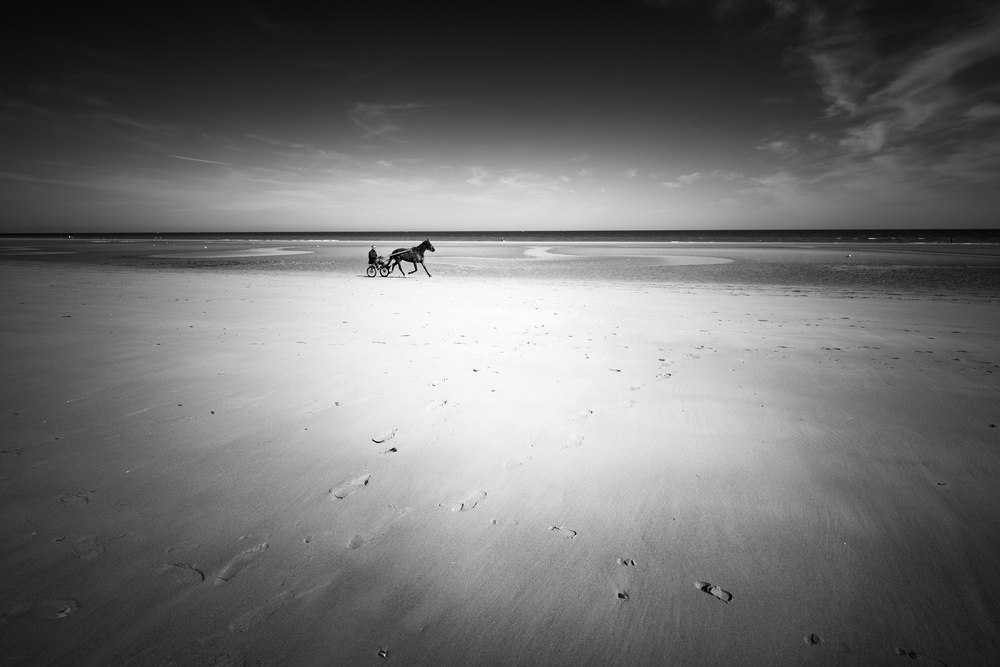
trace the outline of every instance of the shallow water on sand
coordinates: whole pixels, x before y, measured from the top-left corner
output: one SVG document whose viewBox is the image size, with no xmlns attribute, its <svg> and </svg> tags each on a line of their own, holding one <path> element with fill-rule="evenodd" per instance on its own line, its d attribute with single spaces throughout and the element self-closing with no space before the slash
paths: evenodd
<svg viewBox="0 0 1000 667">
<path fill-rule="evenodd" d="M 877 243 L 670 243 L 638 242 L 624 243 L 562 242 L 558 243 L 438 241 L 434 252 L 425 253 L 426 271 L 436 278 L 507 278 L 735 285 L 762 285 L 884 292 L 962 293 L 990 295 L 1000 293 L 1000 246 L 989 244 L 976 245 Z M 0 263 L 29 262 L 83 263 L 109 266 L 176 270 L 247 271 L 312 271 L 364 276 L 371 241 L 268 242 L 185 239 L 132 239 L 124 240 L 35 239 L 0 241 Z M 382 239 L 375 247 L 384 257 L 392 248 L 406 245 L 415 239 Z M 410 277 L 427 279 L 426 273 L 410 263 L 403 265 Z M 403 273 L 393 272 L 391 279 L 403 278 Z"/>
</svg>

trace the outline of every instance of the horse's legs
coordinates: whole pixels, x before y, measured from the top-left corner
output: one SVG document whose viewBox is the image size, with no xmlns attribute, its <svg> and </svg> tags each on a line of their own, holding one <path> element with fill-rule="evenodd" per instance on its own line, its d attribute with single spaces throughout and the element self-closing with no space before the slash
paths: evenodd
<svg viewBox="0 0 1000 667">
<path fill-rule="evenodd" d="M 412 271 L 408 272 L 410 274 L 415 273 L 417 270 L 417 262 L 412 262 L 414 266 L 414 268 Z"/>
<path fill-rule="evenodd" d="M 422 261 L 420 264 L 424 269 L 428 276 L 429 277 L 431 277 L 431 275 L 427 269 L 425 264 Z"/>
</svg>

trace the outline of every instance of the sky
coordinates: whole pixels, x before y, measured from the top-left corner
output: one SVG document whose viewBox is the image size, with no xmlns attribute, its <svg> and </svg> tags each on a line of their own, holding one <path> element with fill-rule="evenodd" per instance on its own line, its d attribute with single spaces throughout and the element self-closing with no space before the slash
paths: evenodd
<svg viewBox="0 0 1000 667">
<path fill-rule="evenodd" d="M 646 229 L 798 229 L 995 228 L 1000 226 L 1000 3 L 990 0 L 645 0 L 494 2 L 335 2 L 320 10 L 291 2 L 140 5 L 124 13 L 98 3 L 0 2 L 0 233 Z"/>
</svg>

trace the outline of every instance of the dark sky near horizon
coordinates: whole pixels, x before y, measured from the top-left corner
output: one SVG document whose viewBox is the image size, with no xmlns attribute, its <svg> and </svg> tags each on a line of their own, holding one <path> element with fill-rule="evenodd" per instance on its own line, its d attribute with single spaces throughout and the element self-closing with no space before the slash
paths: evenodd
<svg viewBox="0 0 1000 667">
<path fill-rule="evenodd" d="M 605 0 L 605 2 L 400 2 L 338 3 L 319 11 L 287 2 L 134 5 L 130 12 L 113 12 L 96 3 L 3 2 L 0 92 L 0 232 L 543 229 L 685 229 L 997 227 L 1000 222 L 1000 5 L 992 0 Z"/>
</svg>

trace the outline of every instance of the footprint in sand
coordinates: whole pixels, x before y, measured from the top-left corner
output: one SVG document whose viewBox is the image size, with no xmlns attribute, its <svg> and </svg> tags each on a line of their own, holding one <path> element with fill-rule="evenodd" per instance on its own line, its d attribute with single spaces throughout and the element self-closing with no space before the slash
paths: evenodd
<svg viewBox="0 0 1000 667">
<path fill-rule="evenodd" d="M 628 567 L 632 567 L 636 566 L 635 560 L 631 558 L 618 558 L 616 562 L 620 565 Z"/>
<path fill-rule="evenodd" d="M 245 656 L 240 652 L 230 653 L 222 653 L 213 657 L 208 664 L 212 665 L 214 667 L 245 667 L 247 663 Z"/>
<path fill-rule="evenodd" d="M 814 632 L 804 637 L 805 643 L 811 646 L 822 646 L 824 650 L 842 654 L 851 652 L 845 643 L 837 641 L 830 642 Z"/>
<path fill-rule="evenodd" d="M 372 441 L 377 444 L 380 444 L 386 442 L 394 437 L 396 433 L 396 429 L 393 428 L 382 432 L 378 435 L 372 438 Z"/>
<path fill-rule="evenodd" d="M 732 594 L 711 583 L 699 581 L 695 581 L 696 588 L 701 591 L 714 596 L 726 603 L 730 602 L 733 598 Z"/>
<path fill-rule="evenodd" d="M 476 492 L 464 500 L 457 503 L 451 507 L 451 512 L 468 511 L 474 509 L 479 501 L 483 500 L 487 496 L 487 492 Z"/>
<path fill-rule="evenodd" d="M 175 563 L 171 564 L 164 564 L 159 569 L 158 574 L 168 576 L 177 586 L 186 586 L 201 583 L 205 577 L 202 571 L 190 564 L 182 563 Z"/>
<path fill-rule="evenodd" d="M 95 536 L 88 536 L 78 541 L 74 549 L 74 555 L 82 560 L 87 561 L 94 560 L 104 552 L 104 547 L 96 542 Z"/>
<path fill-rule="evenodd" d="M 213 580 L 213 586 L 219 586 L 229 581 L 245 568 L 253 558 L 268 548 L 268 544 L 265 542 L 245 550 L 231 558 L 229 562 L 221 568 Z"/>
<path fill-rule="evenodd" d="M 81 604 L 74 598 L 64 598 L 62 599 L 53 599 L 33 604 L 22 604 L 14 606 L 1 615 L 0 619 L 23 617 L 45 619 L 65 618 L 79 610 Z"/>
<path fill-rule="evenodd" d="M 448 400 L 432 400 L 425 408 L 425 410 L 430 410 L 443 407 L 447 404 Z"/>
<path fill-rule="evenodd" d="M 294 593 L 290 590 L 286 590 L 278 594 L 266 603 L 247 612 L 239 616 L 232 620 L 229 626 L 229 632 L 246 632 L 267 619 L 276 612 L 283 606 L 294 598 Z"/>
<path fill-rule="evenodd" d="M 60 497 L 59 501 L 62 505 L 67 507 L 80 506 L 89 504 L 89 497 L 84 494 L 76 493 L 78 494 L 65 494 Z"/>
<path fill-rule="evenodd" d="M 918 652 L 897 647 L 895 651 L 897 655 L 908 658 L 912 660 L 923 660 L 946 667 L 948 666 L 943 662 L 925 654 L 922 654 Z"/>
<path fill-rule="evenodd" d="M 572 539 L 577 535 L 577 531 L 568 528 L 563 526 L 549 526 L 549 530 L 555 532 L 562 537 L 568 539 Z"/>
<path fill-rule="evenodd" d="M 392 524 L 399 519 L 411 513 L 413 508 L 409 507 L 400 508 L 391 505 L 387 508 L 392 511 L 395 515 L 384 523 L 376 526 L 370 531 L 366 533 L 354 535 L 345 545 L 348 550 L 356 550 L 370 543 L 379 537 L 387 533 Z"/>
<path fill-rule="evenodd" d="M 359 534 L 354 536 L 347 542 L 346 547 L 349 550 L 354 550 L 362 547 L 373 540 L 375 536 L 371 534 L 364 536 Z"/>
<path fill-rule="evenodd" d="M 490 524 L 496 526 L 505 526 L 510 527 L 519 525 L 519 522 L 515 519 L 506 518 L 502 519 L 496 518 L 490 518 Z"/>
<path fill-rule="evenodd" d="M 579 421 L 587 418 L 593 414 L 593 410 L 584 410 L 578 413 L 571 417 L 568 421 Z"/>
<path fill-rule="evenodd" d="M 564 446 L 565 449 L 573 449 L 581 447 L 584 440 L 584 436 L 580 435 L 574 435 Z"/>
<path fill-rule="evenodd" d="M 69 598 L 52 601 L 51 607 L 54 611 L 53 618 L 63 618 L 73 613 L 79 609 L 79 602 L 75 599 Z"/>
<path fill-rule="evenodd" d="M 367 485 L 370 479 L 370 474 L 363 475 L 348 479 L 330 490 L 331 499 L 344 499 L 354 492 Z"/>
<path fill-rule="evenodd" d="M 531 460 L 531 456 L 521 456 L 505 463 L 503 467 L 508 470 L 516 468 L 521 466 Z"/>
</svg>

